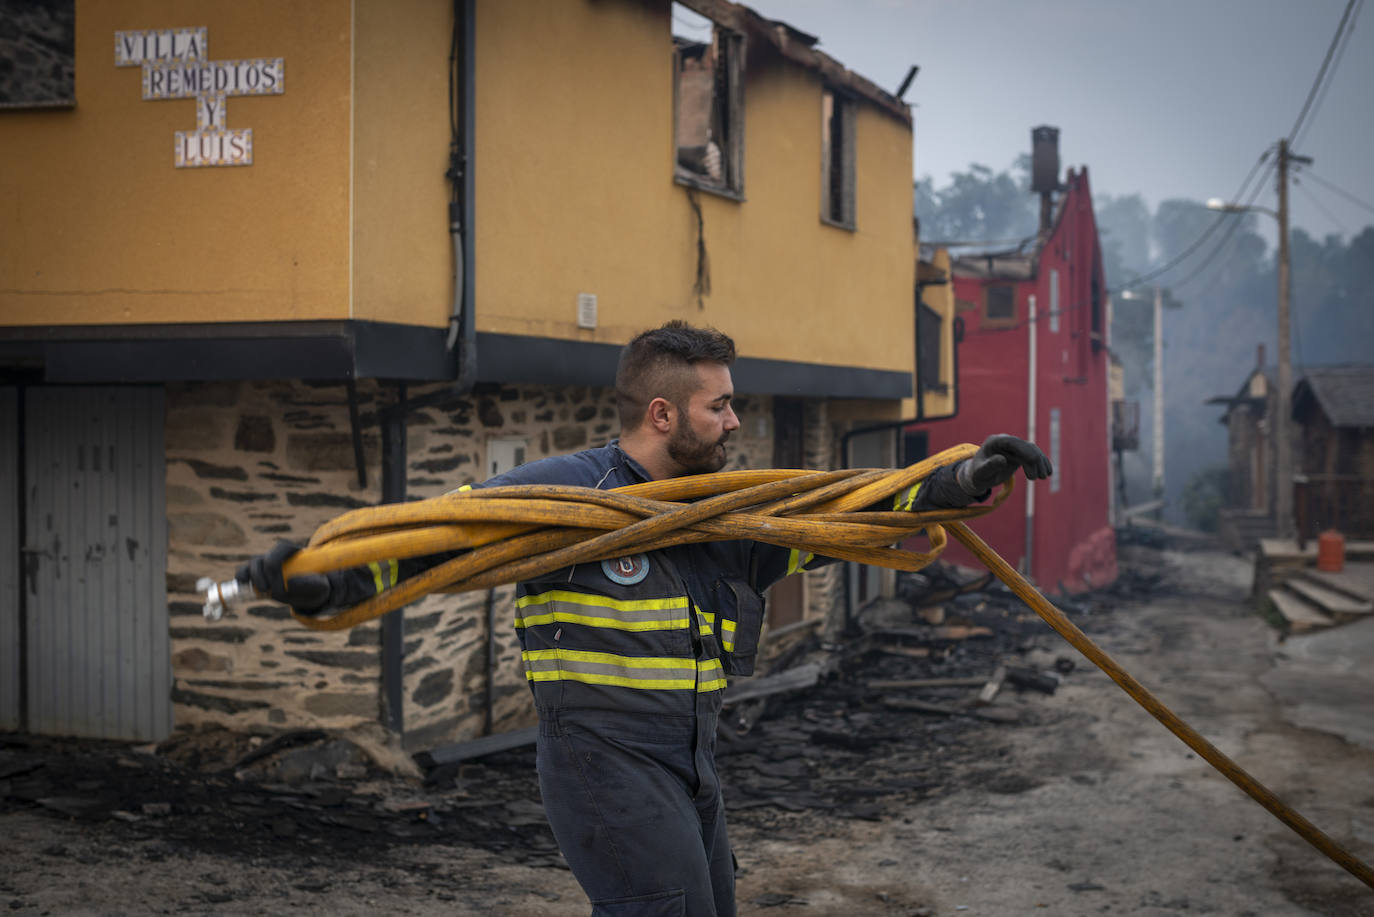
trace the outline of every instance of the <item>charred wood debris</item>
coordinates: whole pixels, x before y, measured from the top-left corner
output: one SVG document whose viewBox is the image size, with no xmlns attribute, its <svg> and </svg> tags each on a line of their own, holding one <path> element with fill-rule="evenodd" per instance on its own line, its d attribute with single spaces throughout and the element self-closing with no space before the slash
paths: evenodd
<svg viewBox="0 0 1374 917">
<path fill-rule="evenodd" d="M 809 628 L 769 664 L 767 674 L 731 685 L 717 736 L 717 759 L 732 824 L 782 830 L 828 818 L 876 820 L 911 803 L 975 782 L 996 792 L 1023 792 L 1025 779 L 1002 773 L 994 731 L 1036 725 L 1036 701 L 1087 665 L 1004 586 L 988 576 L 939 564 L 919 573 L 899 575 L 897 597 L 869 604 L 847 633 L 828 641 Z M 241 856 L 354 852 L 363 857 L 381 847 L 421 843 L 473 846 L 528 865 L 566 868 L 543 816 L 535 772 L 532 728 L 417 753 L 422 780 L 385 772 L 359 745 L 321 730 L 300 730 L 265 736 L 204 729 L 179 731 L 157 746 L 0 734 L 0 814 L 28 810 L 82 822 L 103 822 L 128 835 L 153 861 L 185 849 Z M 1165 589 L 1162 572 L 1139 574 L 1125 568 L 1114 587 L 1057 602 L 1085 631 L 1110 627 L 1111 609 L 1120 599 L 1147 598 Z"/>
</svg>

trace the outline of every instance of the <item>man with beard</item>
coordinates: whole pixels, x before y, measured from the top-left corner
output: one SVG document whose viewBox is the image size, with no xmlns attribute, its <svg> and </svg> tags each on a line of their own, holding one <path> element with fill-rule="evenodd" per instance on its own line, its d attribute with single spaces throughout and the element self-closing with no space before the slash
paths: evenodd
<svg viewBox="0 0 1374 917">
<path fill-rule="evenodd" d="M 544 807 L 560 848 L 593 905 L 593 916 L 734 915 L 734 869 L 713 753 L 726 675 L 751 675 L 764 613 L 762 591 L 784 576 L 829 562 L 801 552 L 746 540 L 685 545 L 564 569 L 518 586 L 515 624 L 538 714 L 537 765 Z M 622 436 L 605 446 L 533 462 L 474 486 L 561 484 L 605 489 L 719 470 L 726 464 L 725 442 L 740 425 L 732 407 L 734 343 L 721 332 L 676 321 L 637 335 L 622 351 L 615 381 Z M 993 436 L 974 457 L 937 473 L 899 503 L 913 511 L 969 505 L 1022 468 L 1030 478 L 1046 477 L 1052 469 L 1040 449 L 1013 436 Z M 296 548 L 284 544 L 244 566 L 238 577 L 307 614 L 353 604 L 394 583 L 379 567 L 282 580 L 281 564 Z M 427 563 L 401 561 L 405 574 Z"/>
</svg>

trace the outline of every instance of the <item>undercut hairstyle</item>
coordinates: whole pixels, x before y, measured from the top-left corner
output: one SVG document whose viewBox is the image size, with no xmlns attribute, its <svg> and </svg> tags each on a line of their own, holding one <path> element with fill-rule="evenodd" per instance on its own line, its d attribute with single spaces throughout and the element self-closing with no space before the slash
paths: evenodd
<svg viewBox="0 0 1374 917">
<path fill-rule="evenodd" d="M 693 366 L 705 362 L 728 366 L 735 362 L 736 352 L 733 339 L 711 327 L 699 328 L 680 320 L 673 320 L 658 328 L 641 332 L 624 347 L 619 358 L 615 384 L 617 405 L 622 433 L 632 432 L 642 424 L 648 404 L 661 396 L 683 410 L 698 384 Z"/>
</svg>

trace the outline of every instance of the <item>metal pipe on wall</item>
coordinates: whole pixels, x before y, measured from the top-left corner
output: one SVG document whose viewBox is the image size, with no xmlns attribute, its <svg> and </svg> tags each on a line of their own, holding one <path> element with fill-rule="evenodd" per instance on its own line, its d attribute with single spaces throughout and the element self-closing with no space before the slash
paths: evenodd
<svg viewBox="0 0 1374 917">
<path fill-rule="evenodd" d="M 1028 335 L 1027 431 L 1026 439 L 1032 443 L 1036 441 L 1037 430 L 1036 421 L 1037 397 L 1037 330 L 1036 297 L 1033 293 L 1028 298 L 1028 318 L 1026 324 Z M 1035 493 L 1035 482 L 1027 479 L 1025 483 L 1025 550 L 1023 562 L 1027 576 L 1033 576 L 1034 499 Z"/>
<path fill-rule="evenodd" d="M 458 361 L 456 380 L 447 388 L 408 401 L 404 384 L 398 386 L 398 402 L 379 412 L 383 441 L 382 455 L 383 503 L 400 502 L 406 500 L 406 417 L 411 410 L 455 400 L 470 392 L 477 377 L 477 355 L 475 321 L 473 220 L 474 216 L 474 48 L 476 0 L 454 0 L 454 26 L 450 57 L 450 110 L 452 134 L 448 177 L 452 184 L 448 210 L 454 257 L 454 295 L 447 346 Z M 404 734 L 404 622 L 402 612 L 385 615 L 382 620 L 383 713 L 385 725 L 398 734 Z"/>
</svg>

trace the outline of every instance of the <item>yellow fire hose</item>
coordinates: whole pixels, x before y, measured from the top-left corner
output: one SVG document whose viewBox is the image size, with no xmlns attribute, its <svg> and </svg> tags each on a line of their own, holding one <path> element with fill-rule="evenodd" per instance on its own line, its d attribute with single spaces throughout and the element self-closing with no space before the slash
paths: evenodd
<svg viewBox="0 0 1374 917">
<path fill-rule="evenodd" d="M 971 456 L 978 447 L 965 443 L 904 469 L 818 472 L 791 470 L 737 471 L 663 480 L 607 491 L 579 487 L 538 485 L 470 490 L 418 502 L 365 508 L 346 513 L 321 527 L 302 550 L 284 564 L 284 576 L 324 572 L 393 559 L 462 551 L 456 556 L 327 619 L 295 615 L 300 624 L 316 630 L 342 630 L 380 616 L 434 591 L 461 592 L 517 582 L 569 566 L 694 542 L 747 539 L 841 559 L 914 572 L 935 560 L 947 544 L 947 529 L 1050 626 L 1204 760 L 1326 856 L 1374 889 L 1374 871 L 1285 803 L 1158 700 L 963 523 L 996 509 L 1014 490 L 1009 481 L 990 504 L 924 513 L 867 511 L 863 509 L 905 493 L 939 468 Z M 918 553 L 889 547 L 924 531 L 931 549 Z"/>
</svg>

